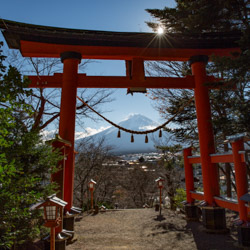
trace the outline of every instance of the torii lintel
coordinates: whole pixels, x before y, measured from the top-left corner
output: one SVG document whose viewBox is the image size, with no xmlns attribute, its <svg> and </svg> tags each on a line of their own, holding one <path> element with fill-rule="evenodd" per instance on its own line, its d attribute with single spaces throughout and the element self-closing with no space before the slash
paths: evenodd
<svg viewBox="0 0 250 250">
<path fill-rule="evenodd" d="M 190 75 L 182 78 L 172 77 L 146 77 L 142 80 L 135 80 L 125 76 L 86 76 L 86 74 L 78 74 L 77 88 L 135 88 L 139 87 L 150 88 L 158 88 L 187 89 L 191 89 L 195 88 L 195 83 L 194 76 Z M 56 73 L 52 76 L 27 76 L 31 81 L 29 88 L 62 88 L 63 73 Z M 222 79 L 218 79 L 213 76 L 206 76 L 206 83 L 218 82 Z M 210 86 L 210 88 L 215 88 L 214 86 Z"/>
</svg>

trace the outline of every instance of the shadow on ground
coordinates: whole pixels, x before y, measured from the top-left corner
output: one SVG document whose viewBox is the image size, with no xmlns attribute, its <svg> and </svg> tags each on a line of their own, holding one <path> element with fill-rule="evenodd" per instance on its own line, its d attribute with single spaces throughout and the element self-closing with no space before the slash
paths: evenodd
<svg viewBox="0 0 250 250">
<path fill-rule="evenodd" d="M 220 250 L 224 249 L 229 250 L 239 250 L 240 248 L 236 246 L 236 244 L 235 240 L 229 233 L 223 234 L 207 233 L 204 228 L 204 227 L 201 222 L 194 222 L 191 221 L 187 222 L 187 229 L 191 229 L 196 245 L 198 250 L 212 250 L 210 249 L 216 250 Z"/>
<path fill-rule="evenodd" d="M 183 237 L 185 235 L 193 238 L 197 250 L 236 250 L 243 249 L 237 246 L 237 237 L 236 232 L 230 225 L 231 232 L 223 234 L 219 233 L 210 233 L 206 232 L 202 222 L 198 221 L 187 221 L 185 226 L 177 222 L 177 216 L 173 213 L 168 213 L 165 217 L 159 218 L 159 216 L 153 218 L 154 221 L 158 221 L 157 225 L 155 225 L 150 235 L 154 237 L 160 235 L 165 234 L 167 238 L 167 235 L 172 232 L 175 232 L 174 236 L 175 236 L 177 240 L 181 240 Z"/>
<path fill-rule="evenodd" d="M 158 221 L 162 221 L 167 219 L 163 216 L 163 215 L 159 215 L 153 220 Z"/>
</svg>

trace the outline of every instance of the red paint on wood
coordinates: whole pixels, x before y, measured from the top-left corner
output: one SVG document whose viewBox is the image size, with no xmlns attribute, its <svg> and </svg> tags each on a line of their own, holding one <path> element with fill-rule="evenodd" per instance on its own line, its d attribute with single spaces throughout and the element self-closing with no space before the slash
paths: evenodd
<svg viewBox="0 0 250 250">
<path fill-rule="evenodd" d="M 197 164 L 201 163 L 201 159 L 200 156 L 196 156 L 188 158 L 188 162 L 191 164 Z"/>
<path fill-rule="evenodd" d="M 191 156 L 192 154 L 192 150 L 191 148 L 187 148 L 183 150 L 184 160 L 185 179 L 186 190 L 187 202 L 191 204 L 195 201 L 194 200 L 191 195 L 190 191 L 193 191 L 194 189 L 194 184 L 193 169 L 192 165 L 189 161 L 188 156 Z"/>
<path fill-rule="evenodd" d="M 188 76 L 183 78 L 165 77 L 136 77 L 132 78 L 121 76 L 87 76 L 84 74 L 78 74 L 78 78 L 77 85 L 78 88 L 125 88 L 134 87 L 157 88 L 162 88 L 191 89 L 195 87 L 194 78 L 193 76 Z M 57 73 L 52 76 L 29 76 L 31 83 L 28 87 L 35 88 L 62 88 L 62 74 Z"/>
<path fill-rule="evenodd" d="M 200 193 L 192 192 L 191 193 L 191 197 L 196 200 L 204 200 L 204 195 Z"/>
<path fill-rule="evenodd" d="M 78 52 L 82 54 L 82 58 L 87 59 L 106 59 L 127 60 L 131 60 L 136 57 L 142 58 L 145 60 L 157 60 L 180 61 L 188 61 L 191 56 L 198 55 L 208 55 L 227 56 L 231 57 L 233 52 L 238 52 L 241 50 L 239 48 L 235 48 L 217 49 L 216 48 L 210 49 L 189 49 L 167 48 L 149 48 L 127 47 L 120 47 L 98 46 L 65 45 L 59 44 L 46 43 L 27 41 L 20 41 L 21 47 L 21 52 L 24 57 L 42 57 L 59 58 L 61 53 L 68 51 L 73 51 Z"/>
<path fill-rule="evenodd" d="M 64 196 L 63 201 L 64 199 L 68 203 L 65 209 L 69 211 L 73 204 L 73 188 L 74 166 L 74 144 L 75 124 L 76 102 L 77 83 L 78 75 L 78 69 L 79 59 L 65 59 L 64 62 L 62 87 L 61 102 L 60 115 L 59 130 L 59 134 L 63 139 L 68 141 L 71 143 L 72 147 L 68 150 L 67 159 L 65 162 L 65 167 L 64 190 Z"/>
<path fill-rule="evenodd" d="M 205 62 L 194 62 L 192 65 L 192 72 L 195 77 L 195 101 L 197 116 L 197 120 L 199 135 L 200 150 L 203 180 L 204 196 L 205 201 L 210 205 L 214 204 L 213 203 L 213 196 L 219 196 L 219 187 L 218 170 L 215 165 L 211 163 L 210 154 L 215 153 L 214 143 L 214 139 L 212 126 L 211 113 L 210 107 L 208 87 L 204 85 L 206 78 Z"/>
<path fill-rule="evenodd" d="M 211 158 L 211 162 L 214 163 L 232 163 L 233 161 L 233 155 L 231 154 L 225 154 L 223 155 L 212 155 Z"/>
<path fill-rule="evenodd" d="M 240 197 L 247 193 L 248 193 L 247 174 L 246 167 L 246 163 L 242 162 L 241 156 L 238 151 L 243 151 L 244 149 L 244 143 L 242 139 L 239 140 L 232 143 L 233 156 L 235 172 L 235 176 L 237 192 L 237 195 L 239 207 L 239 216 L 241 220 L 246 221 L 248 220 L 247 212 L 247 208 L 245 205 L 245 201 L 240 200 Z"/>
<path fill-rule="evenodd" d="M 214 197 L 214 198 L 216 205 L 220 206 L 221 207 L 225 208 L 238 212 L 239 210 L 238 203 L 236 203 L 225 200 Z"/>
</svg>

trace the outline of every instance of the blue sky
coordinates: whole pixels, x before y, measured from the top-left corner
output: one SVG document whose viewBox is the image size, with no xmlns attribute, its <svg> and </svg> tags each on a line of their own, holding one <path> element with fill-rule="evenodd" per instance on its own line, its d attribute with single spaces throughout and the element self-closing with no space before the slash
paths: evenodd
<svg viewBox="0 0 250 250">
<path fill-rule="evenodd" d="M 22 22 L 40 25 L 60 27 L 81 29 L 136 32 L 152 32 L 146 25 L 145 21 L 153 21 L 152 17 L 144 10 L 147 8 L 155 8 L 174 7 L 174 1 L 172 0 L 91 0 L 42 0 L 10 0 L 1 2 L 0 18 Z M 118 122 L 124 119 L 131 113 L 138 113 L 146 116 L 157 122 L 161 122 L 159 115 L 153 108 L 150 99 L 142 94 L 126 95 L 126 89 L 120 89 L 115 91 L 113 97 L 115 101 L 104 105 L 102 109 L 110 111 L 104 115 L 114 122 Z M 109 61 L 103 62 L 92 63 L 88 65 L 85 72 L 89 75 L 125 75 L 125 66 L 124 62 L 118 61 Z M 84 119 L 85 126 L 97 129 L 102 126 L 109 126 L 106 122 L 93 123 L 92 121 Z"/>
</svg>

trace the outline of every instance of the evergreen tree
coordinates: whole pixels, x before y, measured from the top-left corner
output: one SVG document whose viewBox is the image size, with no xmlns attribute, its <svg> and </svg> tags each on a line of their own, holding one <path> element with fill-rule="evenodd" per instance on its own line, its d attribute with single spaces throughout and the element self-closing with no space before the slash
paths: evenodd
<svg viewBox="0 0 250 250">
<path fill-rule="evenodd" d="M 164 26 L 167 32 L 190 34 L 194 34 L 204 32 L 226 32 L 236 30 L 240 30 L 245 29 L 249 27 L 249 0 L 209 0 L 211 1 L 203 0 L 176 0 L 176 7 L 174 8 L 154 9 L 145 10 L 158 20 L 158 23 L 148 22 L 148 24 L 151 28 L 156 29 L 159 25 L 159 23 Z"/>
<path fill-rule="evenodd" d="M 163 10 L 155 9 L 148 9 L 147 11 L 158 20 L 158 23 L 149 22 L 148 25 L 154 29 L 160 24 L 165 26 L 166 32 L 182 33 L 187 34 L 194 34 L 208 32 L 241 32 L 241 38 L 238 42 L 242 52 L 235 58 L 213 58 L 213 63 L 208 64 L 208 74 L 213 74 L 218 77 L 222 77 L 226 81 L 233 83 L 236 89 L 221 88 L 220 91 L 216 90 L 210 91 L 210 95 L 213 119 L 214 130 L 217 140 L 223 141 L 227 135 L 243 132 L 250 131 L 249 113 L 249 60 L 250 62 L 249 38 L 250 31 L 248 19 L 249 13 L 249 6 L 248 1 L 243 0 L 211 1 L 197 0 L 193 1 L 179 0 L 176 3 L 176 8 L 164 8 Z M 159 110 L 165 115 L 173 115 L 178 109 L 181 103 L 182 103 L 193 95 L 192 91 L 183 90 L 175 91 L 166 90 L 165 92 L 153 92 L 153 97 L 159 101 Z M 182 137 L 185 141 L 195 135 L 196 131 L 193 125 L 196 118 L 190 111 L 194 111 L 194 107 L 190 106 L 185 113 L 181 113 L 174 121 L 181 127 L 174 131 L 179 139 Z M 179 75 L 191 74 L 190 70 L 187 70 L 187 64 L 172 63 L 165 65 L 161 63 L 160 69 L 161 75 L 164 69 L 168 76 L 171 69 L 172 74 L 178 72 Z M 164 97 L 168 97 L 166 100 L 168 106 L 163 104 Z"/>
<path fill-rule="evenodd" d="M 152 9 L 147 10 L 151 15 L 157 19 L 157 22 L 148 22 L 148 25 L 155 30 L 160 25 L 164 26 L 167 33 L 181 33 L 185 35 L 194 35 L 209 32 L 227 32 L 241 34 L 241 38 L 238 42 L 241 52 L 238 54 L 234 54 L 234 58 L 219 57 L 213 57 L 207 68 L 208 73 L 223 78 L 225 83 L 230 83 L 229 88 L 221 86 L 220 90 L 211 90 L 210 95 L 213 125 L 216 145 L 218 150 L 228 151 L 228 145 L 223 145 L 220 149 L 221 142 L 225 140 L 226 136 L 250 131 L 250 119 L 249 115 L 250 105 L 249 79 L 250 43 L 249 10 L 249 1 L 245 0 L 214 0 L 210 1 L 200 0 L 176 0 L 176 8 Z M 196 120 L 194 103 L 174 119 L 177 128 L 169 131 L 176 135 L 180 142 L 195 144 L 198 142 Z M 166 90 L 165 92 L 153 91 L 153 98 L 158 100 L 158 108 L 165 117 L 171 116 L 176 113 L 181 104 L 193 95 L 193 91 L 185 90 L 180 90 L 176 91 Z M 160 63 L 161 73 L 165 71 L 168 75 L 178 72 L 179 75 L 184 75 L 192 73 L 187 68 L 187 64 L 177 63 L 170 63 L 166 64 Z M 226 169 L 222 169 L 225 173 L 229 182 L 231 167 L 227 164 Z M 227 196 L 231 195 L 230 182 L 228 185 L 228 189 Z"/>
<path fill-rule="evenodd" d="M 16 249 L 18 245 L 22 244 L 37 237 L 39 233 L 41 225 L 41 216 L 40 211 L 31 211 L 29 207 L 40 199 L 44 198 L 53 192 L 53 185 L 49 183 L 50 173 L 55 170 L 59 157 L 57 152 L 53 152 L 51 147 L 42 142 L 38 131 L 31 130 L 33 124 L 29 124 L 22 118 L 28 115 L 32 115 L 31 109 L 29 105 L 25 104 L 25 98 L 31 94 L 30 90 L 24 89 L 27 85 L 27 80 L 23 80 L 17 69 L 10 66 L 7 70 L 4 64 L 5 56 L 2 55 L 2 50 L 0 50 L 0 222 L 0 249 Z M 0 49 L 3 44 L 0 42 Z"/>
</svg>

